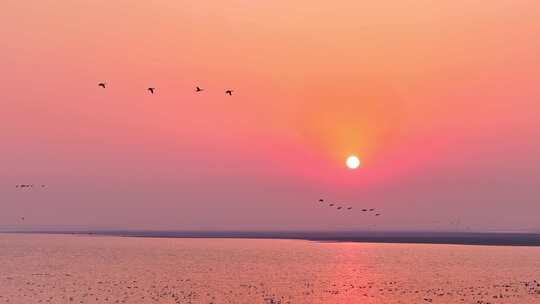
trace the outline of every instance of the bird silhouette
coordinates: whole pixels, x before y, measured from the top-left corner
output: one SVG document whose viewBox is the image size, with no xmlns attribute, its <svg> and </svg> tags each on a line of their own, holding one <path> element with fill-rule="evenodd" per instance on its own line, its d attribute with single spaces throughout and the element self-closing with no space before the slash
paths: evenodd
<svg viewBox="0 0 540 304">
<path fill-rule="evenodd" d="M 369 211 L 366 209 L 362 209 L 363 212 Z"/>
<path fill-rule="evenodd" d="M 106 83 L 102 82 L 98 84 L 99 87 L 106 88 Z"/>
<path fill-rule="evenodd" d="M 382 215 L 378 213 L 376 214 L 375 215 L 375 216 L 379 216 Z"/>
<path fill-rule="evenodd" d="M 373 209 L 369 209 L 369 211 L 374 211 L 376 209 L 371 208 Z"/>
<path fill-rule="evenodd" d="M 205 90 L 203 89 L 201 89 L 198 85 L 196 88 L 196 92 L 201 92 Z"/>
<path fill-rule="evenodd" d="M 329 204 L 329 206 L 334 206 L 333 202 L 332 204 Z"/>
<path fill-rule="evenodd" d="M 150 86 L 147 90 L 152 94 L 154 94 L 155 88 L 151 87 Z"/>
<path fill-rule="evenodd" d="M 338 208 L 337 206 L 337 210 L 341 210 L 342 208 L 340 205 Z"/>
<path fill-rule="evenodd" d="M 227 95 L 232 96 L 233 90 L 227 90 L 226 89 L 225 94 L 229 94 Z"/>
<path fill-rule="evenodd" d="M 352 208 L 353 207 L 348 207 L 347 210 L 351 210 Z"/>
<path fill-rule="evenodd" d="M 324 199 L 319 199 L 319 202 L 324 202 Z"/>
</svg>

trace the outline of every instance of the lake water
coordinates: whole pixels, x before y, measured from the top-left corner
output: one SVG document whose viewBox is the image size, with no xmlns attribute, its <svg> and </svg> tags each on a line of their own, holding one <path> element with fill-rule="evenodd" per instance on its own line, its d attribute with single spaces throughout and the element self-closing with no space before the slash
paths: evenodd
<svg viewBox="0 0 540 304">
<path fill-rule="evenodd" d="M 294 240 L 143 238 L 72 235 L 0 234 L 0 303 L 256 303 L 518 303 L 540 303 L 540 247 L 481 246 L 414 244 L 328 243 Z"/>
</svg>

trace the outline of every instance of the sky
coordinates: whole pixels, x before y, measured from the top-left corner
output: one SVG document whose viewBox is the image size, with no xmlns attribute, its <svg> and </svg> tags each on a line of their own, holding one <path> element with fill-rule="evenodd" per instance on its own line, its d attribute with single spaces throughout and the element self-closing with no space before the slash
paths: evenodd
<svg viewBox="0 0 540 304">
<path fill-rule="evenodd" d="M 132 1 L 4 0 L 0 14 L 0 88 L 0 229 L 167 229 L 190 230 L 369 230 L 540 231 L 540 187 L 540 84 L 540 2 L 533 0 L 462 1 L 384 0 L 375 1 L 355 0 L 188 1 L 176 0 Z M 338 211 L 317 203 L 318 198 L 353 208 L 350 212 Z M 363 165 L 357 170 L 346 169 L 345 158 L 357 154 Z M 47 188 L 16 189 L 15 184 L 47 184 Z M 360 208 L 376 208 L 383 216 L 367 216 Z M 98 82 L 107 82 L 107 89 L 98 88 Z M 157 89 L 153 95 L 146 91 L 149 86 Z M 234 90 L 233 96 L 224 95 L 226 89 Z M 206 90 L 195 94 L 195 85 Z"/>
</svg>

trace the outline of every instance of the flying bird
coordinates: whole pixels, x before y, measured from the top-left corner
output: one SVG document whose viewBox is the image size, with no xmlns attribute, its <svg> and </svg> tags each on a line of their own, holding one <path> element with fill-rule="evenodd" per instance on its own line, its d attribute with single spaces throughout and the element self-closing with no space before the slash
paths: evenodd
<svg viewBox="0 0 540 304">
<path fill-rule="evenodd" d="M 226 89 L 225 94 L 229 94 L 227 95 L 232 96 L 233 90 L 227 90 Z"/>
<path fill-rule="evenodd" d="M 196 88 L 196 92 L 201 92 L 205 90 L 203 89 L 201 89 L 198 85 Z"/>
<path fill-rule="evenodd" d="M 334 206 L 333 202 L 332 204 L 329 204 L 329 206 Z"/>
<path fill-rule="evenodd" d="M 101 82 L 101 83 L 98 84 L 99 87 L 106 88 L 106 83 Z"/>
<path fill-rule="evenodd" d="M 342 208 L 340 205 L 338 208 L 337 206 L 337 210 L 341 210 Z"/>
<path fill-rule="evenodd" d="M 155 88 L 151 87 L 150 86 L 147 90 L 152 94 L 154 94 Z"/>
<path fill-rule="evenodd" d="M 362 209 L 363 212 L 369 211 L 366 209 Z"/>
<path fill-rule="evenodd" d="M 351 210 L 352 208 L 353 207 L 348 207 L 347 210 Z"/>
<path fill-rule="evenodd" d="M 379 216 L 382 215 L 378 213 L 376 214 L 375 215 L 375 216 Z"/>
<path fill-rule="evenodd" d="M 319 202 L 324 202 L 324 199 L 319 199 Z"/>
<path fill-rule="evenodd" d="M 373 209 L 369 209 L 369 211 L 374 211 L 376 209 L 371 208 Z"/>
</svg>

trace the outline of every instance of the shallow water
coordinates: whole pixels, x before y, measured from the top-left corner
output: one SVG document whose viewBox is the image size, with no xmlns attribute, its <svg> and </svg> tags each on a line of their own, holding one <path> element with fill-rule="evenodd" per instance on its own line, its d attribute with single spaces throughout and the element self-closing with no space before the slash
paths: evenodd
<svg viewBox="0 0 540 304">
<path fill-rule="evenodd" d="M 97 236 L 0 234 L 0 303 L 260 303 L 540 303 L 540 247 L 514 247 L 408 244 L 324 243 L 296 240 L 130 238 Z"/>
</svg>

